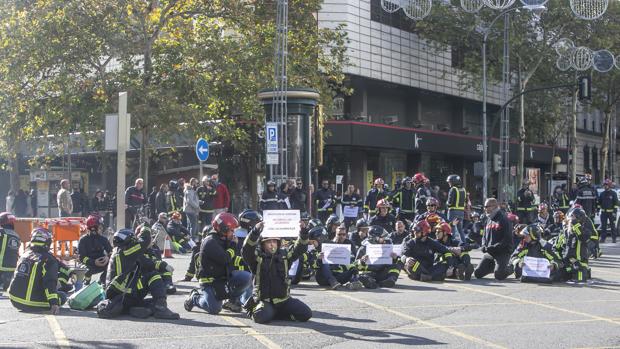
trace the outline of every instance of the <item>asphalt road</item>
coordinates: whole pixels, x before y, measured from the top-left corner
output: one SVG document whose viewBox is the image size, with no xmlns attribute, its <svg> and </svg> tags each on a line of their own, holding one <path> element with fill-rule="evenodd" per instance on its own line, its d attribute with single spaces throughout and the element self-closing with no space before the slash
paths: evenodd
<svg viewBox="0 0 620 349">
<path fill-rule="evenodd" d="M 401 276 L 396 288 L 367 291 L 327 291 L 310 282 L 303 283 L 292 290 L 292 294 L 311 306 L 314 317 L 307 323 L 275 322 L 268 325 L 258 325 L 241 315 L 224 311 L 218 316 L 209 315 L 196 308 L 190 314 L 183 309 L 183 301 L 195 283 L 179 282 L 177 294 L 169 298 L 170 307 L 182 315 L 180 321 L 138 320 L 128 317 L 111 320 L 99 320 L 93 311 L 80 312 L 64 308 L 59 316 L 25 314 L 16 311 L 5 297 L 0 298 L 0 348 L 273 348 L 375 348 L 379 345 L 390 348 L 420 345 L 431 348 L 620 348 L 620 244 L 604 244 L 604 257 L 592 262 L 594 283 L 587 286 L 522 284 L 512 279 L 502 282 L 486 279 L 467 282 L 419 283 Z M 188 256 L 177 256 L 172 261 L 179 279 L 188 264 Z"/>
</svg>

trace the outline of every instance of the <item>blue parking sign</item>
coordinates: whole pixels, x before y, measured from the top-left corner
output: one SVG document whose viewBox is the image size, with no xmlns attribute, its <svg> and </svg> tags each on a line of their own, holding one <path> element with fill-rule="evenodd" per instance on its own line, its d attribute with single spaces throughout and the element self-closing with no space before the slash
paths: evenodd
<svg viewBox="0 0 620 349">
<path fill-rule="evenodd" d="M 278 153 L 278 130 L 277 123 L 268 122 L 267 124 L 266 122 L 266 129 L 265 133 L 266 135 L 266 139 L 267 153 Z"/>
</svg>

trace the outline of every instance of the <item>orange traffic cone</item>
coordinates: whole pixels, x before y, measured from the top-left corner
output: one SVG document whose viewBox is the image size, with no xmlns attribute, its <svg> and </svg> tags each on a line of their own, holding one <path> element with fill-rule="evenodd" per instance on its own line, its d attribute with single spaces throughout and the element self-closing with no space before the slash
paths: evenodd
<svg viewBox="0 0 620 349">
<path fill-rule="evenodd" d="M 167 236 L 165 237 L 164 250 L 164 258 L 173 258 L 172 254 L 171 243 L 169 236 Z"/>
</svg>

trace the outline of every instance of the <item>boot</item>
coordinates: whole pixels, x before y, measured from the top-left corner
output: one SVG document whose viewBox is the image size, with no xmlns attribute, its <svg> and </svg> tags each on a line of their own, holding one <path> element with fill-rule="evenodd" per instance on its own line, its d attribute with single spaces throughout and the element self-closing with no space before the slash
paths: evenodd
<svg viewBox="0 0 620 349">
<path fill-rule="evenodd" d="M 159 298 L 154 301 L 153 310 L 153 315 L 155 318 L 164 319 L 176 320 L 180 319 L 179 313 L 175 313 L 168 309 L 166 299 L 164 298 Z"/>
<path fill-rule="evenodd" d="M 358 280 L 352 280 L 344 285 L 347 289 L 352 290 L 358 290 L 364 287 L 364 285 Z"/>
<path fill-rule="evenodd" d="M 168 284 L 170 285 L 166 285 L 166 294 L 170 295 L 175 294 L 177 290 L 175 286 L 172 284 Z"/>
<path fill-rule="evenodd" d="M 463 264 L 459 264 L 456 269 L 457 277 L 460 280 L 464 280 L 465 278 L 465 273 L 466 269 L 464 265 Z"/>
<path fill-rule="evenodd" d="M 468 280 L 467 281 L 471 280 L 471 277 L 474 271 L 474 266 L 471 264 L 469 264 L 466 268 L 464 278 L 464 280 Z"/>
<path fill-rule="evenodd" d="M 359 281 L 363 284 L 365 288 L 372 289 L 376 289 L 378 286 L 375 279 L 368 275 L 363 275 L 359 276 Z"/>
<path fill-rule="evenodd" d="M 254 297 L 250 297 L 245 303 L 242 307 L 248 317 L 251 318 L 252 315 L 254 310 L 259 303 L 256 301 Z"/>
<path fill-rule="evenodd" d="M 383 280 L 378 284 L 382 287 L 388 288 L 391 288 L 395 286 L 396 281 L 391 278 L 386 278 L 388 279 Z"/>
<path fill-rule="evenodd" d="M 137 307 L 131 307 L 129 310 L 129 314 L 133 317 L 143 319 L 145 319 L 153 315 L 153 311 L 149 308 L 145 307 L 141 307 L 135 306 Z"/>
<path fill-rule="evenodd" d="M 239 313 L 243 310 L 241 305 L 234 301 L 228 300 L 222 305 L 223 310 L 224 309 L 226 309 L 230 311 L 235 313 Z"/>
<path fill-rule="evenodd" d="M 184 307 L 186 311 L 191 312 L 194 306 L 194 299 L 199 293 L 197 289 L 192 289 L 189 296 L 188 297 L 184 302 Z"/>
<path fill-rule="evenodd" d="M 432 281 L 432 276 L 428 274 L 421 274 L 420 277 L 420 281 L 424 282 L 428 282 Z"/>
<path fill-rule="evenodd" d="M 329 288 L 332 290 L 338 290 L 342 289 L 342 285 L 335 279 L 333 279 L 329 281 Z"/>
</svg>

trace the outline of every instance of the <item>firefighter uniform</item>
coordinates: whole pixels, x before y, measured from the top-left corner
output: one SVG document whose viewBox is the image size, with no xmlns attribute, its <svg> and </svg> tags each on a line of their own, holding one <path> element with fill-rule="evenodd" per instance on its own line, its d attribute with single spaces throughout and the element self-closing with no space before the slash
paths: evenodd
<svg viewBox="0 0 620 349">
<path fill-rule="evenodd" d="M 586 282 L 589 277 L 588 258 L 588 249 L 587 245 L 592 233 L 591 229 L 588 224 L 583 225 L 579 222 L 572 222 L 571 227 L 565 236 L 565 240 L 562 245 L 562 251 L 561 255 L 563 262 L 563 268 L 560 269 L 561 273 L 560 278 L 564 281 L 572 280 L 578 282 Z"/>
<path fill-rule="evenodd" d="M 426 203 L 428 198 L 432 197 L 430 190 L 422 183 L 416 186 L 415 209 L 418 216 L 427 212 Z"/>
<path fill-rule="evenodd" d="M 198 197 L 199 203 L 199 222 L 201 229 L 206 225 L 212 224 L 211 223 L 214 210 L 213 205 L 213 200 L 217 193 L 214 187 L 209 188 L 203 184 L 202 186 L 198 187 L 196 191 Z"/>
<path fill-rule="evenodd" d="M 362 199 L 359 195 L 355 193 L 351 194 L 345 193 L 342 197 L 341 203 L 344 209 L 345 206 L 352 207 L 358 207 L 358 217 L 362 209 L 362 203 L 363 203 Z M 357 217 L 344 217 L 344 222 L 346 226 L 347 230 L 351 226 L 355 224 L 357 220 Z"/>
<path fill-rule="evenodd" d="M 86 284 L 90 283 L 93 274 L 101 273 L 99 281 L 100 285 L 105 285 L 107 266 L 98 266 L 94 263 L 97 259 L 106 256 L 110 256 L 112 252 L 112 247 L 108 239 L 90 230 L 89 233 L 82 236 L 78 243 L 78 259 L 87 269 L 84 280 Z"/>
<path fill-rule="evenodd" d="M 392 203 L 394 207 L 398 210 L 398 219 L 403 220 L 407 220 L 411 222 L 415 221 L 415 205 L 416 193 L 413 188 L 408 189 L 404 187 L 399 190 L 396 193 L 393 197 Z"/>
<path fill-rule="evenodd" d="M 275 210 L 282 209 L 282 204 L 280 196 L 276 191 L 265 190 L 262 195 L 259 203 L 259 207 L 261 211 L 270 210 Z"/>
<path fill-rule="evenodd" d="M 529 187 L 525 187 L 520 189 L 517 193 L 517 215 L 521 224 L 529 224 L 533 222 L 533 217 L 535 211 L 536 213 L 536 208 L 533 204 L 535 199 L 533 194 Z"/>
<path fill-rule="evenodd" d="M 565 214 L 567 213 L 567 212 L 570 207 L 570 200 L 568 196 L 564 191 L 556 191 L 553 195 L 553 204 L 561 211 Z"/>
<path fill-rule="evenodd" d="M 395 229 L 396 218 L 390 213 L 389 213 L 384 216 L 378 214 L 370 218 L 369 225 L 372 226 L 377 225 L 375 226 L 380 226 L 386 230 L 388 232 L 393 232 Z"/>
<path fill-rule="evenodd" d="M 0 228 L 0 286 L 3 290 L 8 288 L 16 266 L 19 256 L 19 250 L 21 243 L 20 237 L 11 229 L 7 228 Z"/>
<path fill-rule="evenodd" d="M 402 263 L 406 263 L 408 258 L 413 258 L 413 263 L 411 268 L 404 268 L 410 279 L 414 280 L 429 281 L 444 281 L 448 267 L 452 262 L 453 255 L 444 245 L 428 237 L 419 238 L 409 237 L 403 244 L 403 250 Z"/>
<path fill-rule="evenodd" d="M 371 215 L 375 212 L 377 202 L 387 197 L 387 193 L 382 189 L 372 188 L 367 193 L 364 202 L 364 213 Z"/>
<path fill-rule="evenodd" d="M 330 189 L 323 188 L 319 188 L 314 194 L 314 201 L 316 206 L 318 218 L 325 223 L 329 216 L 333 214 L 335 205 L 335 196 L 334 192 Z"/>
<path fill-rule="evenodd" d="M 559 270 L 562 263 L 561 258 L 555 251 L 552 244 L 544 240 L 541 240 L 542 229 L 537 227 L 530 227 L 532 226 L 524 228 L 529 231 L 525 233 L 532 239 L 529 243 L 522 240 L 511 256 L 510 262 L 514 269 L 515 278 L 519 279 L 523 282 L 549 282 L 552 280 L 557 280 L 559 275 Z M 552 271 L 549 279 L 543 279 L 535 277 L 527 276 L 522 275 L 523 262 L 525 257 L 542 258 L 547 259 L 552 267 Z M 537 232 L 533 230 L 540 230 Z"/>
<path fill-rule="evenodd" d="M 356 260 L 354 264 L 359 273 L 359 280 L 365 288 L 372 289 L 380 287 L 388 287 L 386 288 L 394 287 L 398 279 L 402 267 L 398 258 L 394 258 L 391 264 L 381 265 L 374 265 L 366 264 L 361 258 L 366 255 L 366 251 L 367 245 L 371 244 L 367 239 L 367 242 L 362 244 L 359 250 L 358 249 Z M 387 240 L 386 243 L 392 243 Z"/>
<path fill-rule="evenodd" d="M 464 211 L 467 197 L 467 193 L 465 189 L 457 185 L 451 187 L 448 193 L 448 198 L 446 203 L 447 211 L 447 216 L 448 222 L 452 223 L 455 218 L 459 218 L 459 223 L 455 226 L 458 230 L 460 241 L 465 241 L 465 234 L 463 230 Z"/>
<path fill-rule="evenodd" d="M 600 209 L 601 233 L 601 241 L 605 242 L 607 234 L 607 228 L 609 223 L 611 232 L 612 240 L 615 244 L 617 238 L 616 219 L 616 214 L 618 207 L 618 197 L 615 191 L 610 189 L 606 189 L 599 194 L 598 199 L 598 208 Z"/>
</svg>

